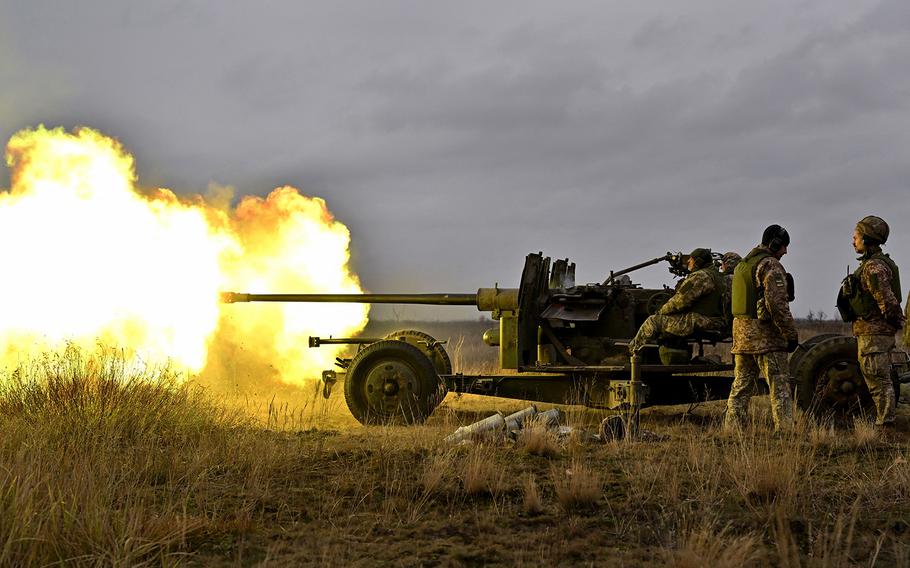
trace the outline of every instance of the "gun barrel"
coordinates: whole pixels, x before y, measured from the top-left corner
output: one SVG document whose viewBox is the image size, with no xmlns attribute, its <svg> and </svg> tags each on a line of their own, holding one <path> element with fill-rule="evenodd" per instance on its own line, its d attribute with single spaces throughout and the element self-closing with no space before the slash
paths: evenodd
<svg viewBox="0 0 910 568">
<path fill-rule="evenodd" d="M 519 290 L 515 288 L 480 288 L 476 293 L 456 294 L 441 293 L 421 294 L 299 294 L 295 293 L 285 294 L 264 294 L 229 292 L 221 292 L 221 301 L 225 303 L 264 302 L 301 302 L 326 303 L 406 304 L 462 306 L 475 306 L 480 311 L 513 311 L 518 309 Z"/>
<path fill-rule="evenodd" d="M 221 300 L 226 303 L 259 302 L 352 303 L 387 304 L 455 305 L 468 306 L 477 306 L 477 294 L 348 294 L 300 294 L 296 293 L 284 294 L 265 294 L 224 292 Z"/>
<path fill-rule="evenodd" d="M 672 255 L 669 253 L 663 256 L 617 271 L 611 271 L 610 276 L 605 280 L 604 285 L 608 284 L 617 277 L 621 276 L 626 274 L 661 262 L 672 258 Z"/>
</svg>

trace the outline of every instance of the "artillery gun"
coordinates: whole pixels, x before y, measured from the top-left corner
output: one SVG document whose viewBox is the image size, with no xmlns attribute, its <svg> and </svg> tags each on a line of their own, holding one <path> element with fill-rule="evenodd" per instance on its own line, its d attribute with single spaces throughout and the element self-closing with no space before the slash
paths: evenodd
<svg viewBox="0 0 910 568">
<path fill-rule="evenodd" d="M 257 294 L 226 292 L 221 296 L 224 302 L 335 302 L 475 306 L 500 324 L 483 334 L 485 344 L 498 348 L 501 374 L 467 374 L 455 371 L 443 344 L 424 332 L 406 329 L 381 338 L 310 338 L 310 348 L 328 344 L 359 345 L 355 356 L 337 359 L 338 370 L 323 370 L 324 394 L 328 396 L 334 383 L 343 377 L 345 400 L 354 417 L 364 424 L 394 421 L 419 422 L 429 416 L 448 391 L 560 404 L 579 404 L 593 408 L 636 413 L 643 406 L 679 404 L 726 398 L 731 388 L 733 364 L 705 356 L 705 346 L 729 342 L 728 334 L 703 331 L 684 339 L 666 339 L 643 348 L 639 356 L 630 358 L 627 345 L 645 319 L 659 309 L 672 295 L 673 288 L 646 289 L 632 282 L 627 273 L 665 261 L 673 275 L 685 276 L 686 255 L 671 253 L 613 273 L 602 283 L 576 285 L 574 264 L 563 258 L 554 262 L 540 253 L 527 255 L 518 288 L 481 288 L 475 293 L 453 294 Z M 812 409 L 851 408 L 871 403 L 857 363 L 855 340 L 844 336 L 823 334 L 806 341 L 790 358 L 799 406 Z"/>
</svg>

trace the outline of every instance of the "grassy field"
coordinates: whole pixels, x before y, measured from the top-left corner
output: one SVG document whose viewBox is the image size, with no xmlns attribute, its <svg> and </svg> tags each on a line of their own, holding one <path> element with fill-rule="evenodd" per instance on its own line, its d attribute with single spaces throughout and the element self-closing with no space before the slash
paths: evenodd
<svg viewBox="0 0 910 568">
<path fill-rule="evenodd" d="M 797 430 L 781 437 L 770 434 L 767 399 L 753 403 L 753 427 L 741 436 L 726 436 L 719 429 L 723 403 L 645 410 L 642 426 L 668 437 L 660 442 L 592 443 L 579 434 L 560 441 L 542 428 L 530 428 L 521 439 L 448 447 L 442 440 L 456 428 L 498 410 L 511 411 L 527 406 L 522 402 L 450 395 L 424 426 L 362 428 L 348 414 L 338 393 L 325 402 L 316 388 L 213 395 L 163 369 L 132 368 L 114 352 L 87 354 L 72 349 L 18 369 L 0 383 L 0 565 L 363 565 L 617 565 L 666 564 L 676 566 L 886 566 L 910 564 L 910 422 L 906 406 L 899 407 L 899 439 L 881 441 L 864 421 L 842 430 L 800 418 Z M 602 413 L 567 406 L 567 421 L 579 431 L 596 427 Z M 489 358 L 467 359 L 467 339 L 455 354 L 463 364 L 489 365 Z M 441 337 L 447 336 L 431 325 L 419 326 Z"/>
</svg>

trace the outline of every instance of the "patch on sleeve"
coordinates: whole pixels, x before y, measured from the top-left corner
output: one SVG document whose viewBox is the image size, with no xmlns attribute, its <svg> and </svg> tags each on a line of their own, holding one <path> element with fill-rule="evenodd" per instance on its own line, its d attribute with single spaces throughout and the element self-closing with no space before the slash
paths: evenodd
<svg viewBox="0 0 910 568">
<path fill-rule="evenodd" d="M 784 278 L 779 274 L 775 274 L 773 278 L 774 278 L 774 282 L 777 287 L 786 287 L 786 284 Z"/>
</svg>

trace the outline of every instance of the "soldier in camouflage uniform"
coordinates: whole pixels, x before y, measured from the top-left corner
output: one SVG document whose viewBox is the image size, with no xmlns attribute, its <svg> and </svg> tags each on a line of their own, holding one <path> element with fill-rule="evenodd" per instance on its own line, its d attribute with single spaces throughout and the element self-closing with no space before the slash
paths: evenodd
<svg viewBox="0 0 910 568">
<path fill-rule="evenodd" d="M 900 304 L 901 295 L 898 268 L 891 258 L 880 249 L 889 236 L 889 227 L 884 220 L 876 216 L 867 216 L 858 223 L 853 234 L 853 245 L 856 252 L 861 255 L 859 268 L 844 281 L 838 301 L 840 307 L 846 302 L 849 315 L 843 319 L 853 320 L 853 334 L 857 337 L 858 356 L 863 376 L 876 406 L 876 426 L 883 428 L 893 428 L 896 400 L 892 376 L 891 354 L 895 349 L 895 334 L 903 327 L 904 319 Z"/>
<path fill-rule="evenodd" d="M 671 336 L 683 338 L 691 336 L 697 331 L 722 331 L 724 327 L 723 314 L 723 294 L 724 280 L 714 265 L 710 249 L 697 248 L 689 255 L 688 266 L 690 273 L 679 285 L 676 292 L 656 313 L 646 319 L 629 345 L 630 352 L 634 354 L 645 344 L 662 336 Z"/>
<path fill-rule="evenodd" d="M 770 225 L 764 232 L 761 245 L 753 249 L 734 269 L 732 300 L 733 328 L 734 380 L 728 400 L 724 427 L 729 431 L 735 431 L 745 426 L 747 422 L 749 400 L 756 390 L 760 374 L 764 376 L 769 386 L 772 414 L 775 430 L 789 429 L 793 422 L 790 382 L 787 353 L 795 350 L 798 345 L 798 335 L 789 307 L 787 275 L 780 261 L 790 242 L 789 233 L 779 225 Z"/>
<path fill-rule="evenodd" d="M 723 254 L 722 258 L 721 266 L 720 268 L 723 275 L 732 275 L 736 266 L 741 262 L 742 258 L 739 254 L 733 251 L 728 252 Z"/>
<path fill-rule="evenodd" d="M 729 251 L 722 256 L 720 270 L 725 277 L 729 288 L 732 289 L 732 279 L 735 268 L 741 261 L 742 257 L 737 253 L 733 251 Z"/>
</svg>

